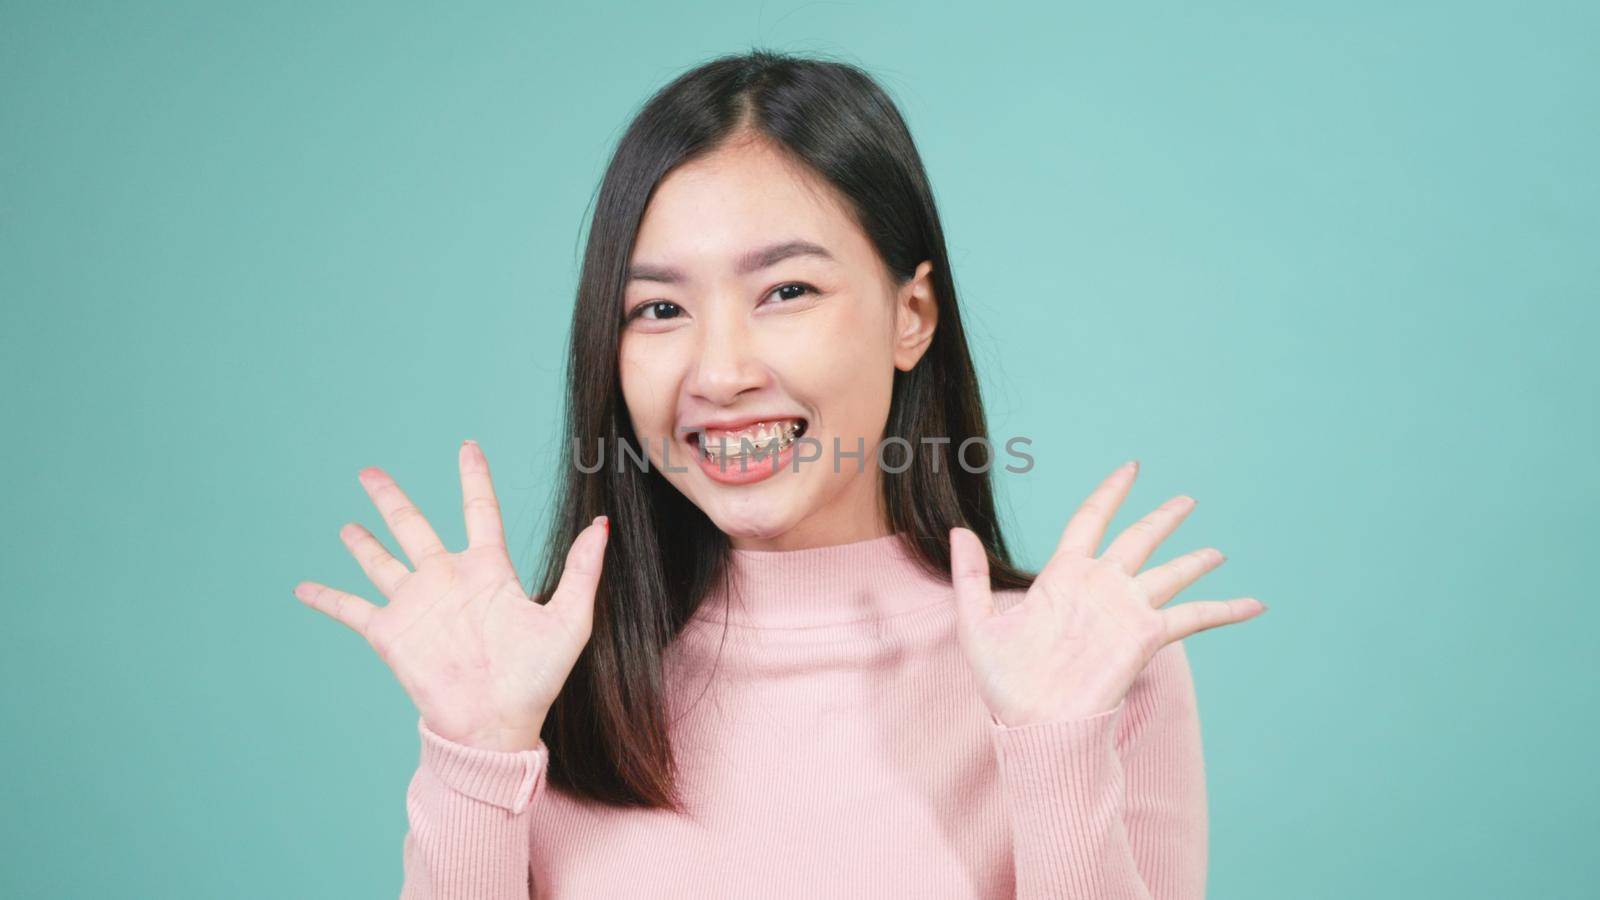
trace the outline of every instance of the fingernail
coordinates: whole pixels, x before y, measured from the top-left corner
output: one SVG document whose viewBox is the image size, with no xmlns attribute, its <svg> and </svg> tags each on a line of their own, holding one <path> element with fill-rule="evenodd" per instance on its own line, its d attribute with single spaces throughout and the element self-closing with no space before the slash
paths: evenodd
<svg viewBox="0 0 1600 900">
<path fill-rule="evenodd" d="M 1139 464 L 1138 460 L 1134 459 L 1126 462 L 1123 467 L 1130 470 L 1135 471 L 1139 468 Z"/>
</svg>

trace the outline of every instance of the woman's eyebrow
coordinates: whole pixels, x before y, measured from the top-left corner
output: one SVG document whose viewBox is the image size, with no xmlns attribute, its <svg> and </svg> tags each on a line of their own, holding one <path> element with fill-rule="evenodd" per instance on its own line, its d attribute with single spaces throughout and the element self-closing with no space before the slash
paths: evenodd
<svg viewBox="0 0 1600 900">
<path fill-rule="evenodd" d="M 739 258 L 736 268 L 738 274 L 748 274 L 769 267 L 787 259 L 799 256 L 814 256 L 830 261 L 834 260 L 833 255 L 820 245 L 804 240 L 790 240 L 747 252 Z M 676 268 L 642 263 L 629 266 L 627 281 L 647 281 L 671 284 L 678 284 L 687 281 L 686 276 Z"/>
<path fill-rule="evenodd" d="M 739 274 L 748 274 L 769 267 L 787 259 L 798 256 L 815 256 L 831 261 L 835 258 L 822 246 L 803 240 L 790 240 L 746 253 L 739 260 L 737 270 Z"/>
</svg>

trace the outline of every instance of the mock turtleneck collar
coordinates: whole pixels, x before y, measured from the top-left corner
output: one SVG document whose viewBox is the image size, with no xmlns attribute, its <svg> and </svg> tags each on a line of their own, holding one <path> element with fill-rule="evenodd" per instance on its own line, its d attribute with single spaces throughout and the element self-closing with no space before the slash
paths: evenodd
<svg viewBox="0 0 1600 900">
<path fill-rule="evenodd" d="M 951 589 L 948 577 L 939 578 L 923 569 L 910 548 L 908 533 L 899 533 L 832 546 L 795 550 L 765 551 L 732 549 L 730 563 L 731 605 L 721 591 L 714 589 L 695 614 L 695 619 L 761 628 L 803 628 L 881 619 L 948 602 Z"/>
</svg>

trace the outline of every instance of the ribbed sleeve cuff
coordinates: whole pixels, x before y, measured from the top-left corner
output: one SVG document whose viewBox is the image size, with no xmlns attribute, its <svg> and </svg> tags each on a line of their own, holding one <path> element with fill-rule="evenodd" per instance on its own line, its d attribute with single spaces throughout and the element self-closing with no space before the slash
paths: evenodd
<svg viewBox="0 0 1600 900">
<path fill-rule="evenodd" d="M 1112 709 L 1093 716 L 1075 719 L 1034 723 L 1020 726 L 1007 726 L 990 716 L 990 730 L 1002 773 L 1014 798 L 1058 803 L 1084 795 L 1085 790 L 1102 787 L 1111 777 L 1121 778 L 1115 741 L 1126 707 L 1125 699 Z M 1062 788 L 1070 789 L 1063 797 Z"/>
<path fill-rule="evenodd" d="M 491 751 L 459 744 L 437 734 L 427 727 L 425 720 L 419 717 L 418 728 L 422 741 L 421 762 L 432 770 L 443 784 L 466 796 L 519 814 L 527 810 L 539 795 L 545 784 L 549 751 L 542 739 L 537 748 L 523 751 Z"/>
<path fill-rule="evenodd" d="M 1010 817 L 1020 897 L 1067 896 L 1124 896 L 1120 892 L 1106 893 L 1109 885 L 1120 885 L 1136 877 L 1121 830 L 1124 811 L 1124 774 L 1116 746 L 1117 733 L 1127 705 L 1125 700 L 1112 710 L 1085 718 L 1008 727 L 991 719 L 991 733 Z"/>
</svg>

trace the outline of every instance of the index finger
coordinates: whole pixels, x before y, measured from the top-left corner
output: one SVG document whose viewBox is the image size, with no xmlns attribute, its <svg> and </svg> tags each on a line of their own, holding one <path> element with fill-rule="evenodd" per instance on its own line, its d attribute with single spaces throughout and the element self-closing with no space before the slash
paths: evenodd
<svg viewBox="0 0 1600 900">
<path fill-rule="evenodd" d="M 477 441 L 467 440 L 462 445 L 459 456 L 464 514 L 469 547 L 493 546 L 505 549 L 505 540 L 500 508 L 494 489 L 486 457 Z"/>
<path fill-rule="evenodd" d="M 1092 492 L 1069 521 L 1055 551 L 1055 556 L 1072 556 L 1093 557 L 1116 512 L 1126 498 L 1138 471 L 1138 461 L 1130 460 L 1112 473 Z"/>
</svg>

